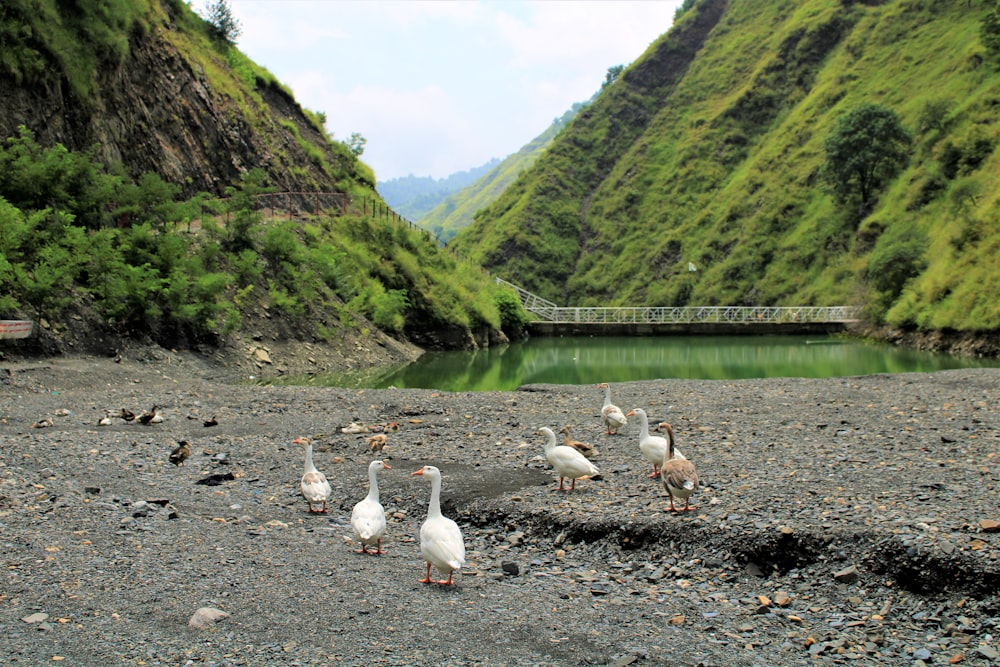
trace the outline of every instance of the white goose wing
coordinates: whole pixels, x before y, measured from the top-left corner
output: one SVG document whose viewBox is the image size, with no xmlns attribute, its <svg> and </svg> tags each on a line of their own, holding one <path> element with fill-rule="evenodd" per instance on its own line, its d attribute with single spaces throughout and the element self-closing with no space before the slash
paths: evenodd
<svg viewBox="0 0 1000 667">
<path fill-rule="evenodd" d="M 386 533 L 386 520 L 383 506 L 379 503 L 366 498 L 354 505 L 351 521 L 352 526 L 359 539 L 366 543 L 377 539 Z"/>
<path fill-rule="evenodd" d="M 319 503 L 329 498 L 332 492 L 332 489 L 324 474 L 318 471 L 303 474 L 301 481 L 301 491 L 306 500 L 315 503 Z"/>
<path fill-rule="evenodd" d="M 644 457 L 650 462 L 658 467 L 663 461 L 667 452 L 667 439 L 656 436 L 649 436 L 640 442 L 640 449 Z"/>
<path fill-rule="evenodd" d="M 606 424 L 614 426 L 623 426 L 627 424 L 627 417 L 619 407 L 614 405 L 606 405 L 602 410 L 602 417 Z"/>
<path fill-rule="evenodd" d="M 561 445 L 555 447 L 547 453 L 547 459 L 560 476 L 573 479 L 599 474 L 599 469 L 577 450 L 571 447 Z"/>
<path fill-rule="evenodd" d="M 455 570 L 460 569 L 465 563 L 465 547 L 463 538 L 460 528 L 453 520 L 443 516 L 426 520 L 420 530 L 420 544 L 421 552 L 425 559 L 441 571 L 448 569 Z"/>
</svg>

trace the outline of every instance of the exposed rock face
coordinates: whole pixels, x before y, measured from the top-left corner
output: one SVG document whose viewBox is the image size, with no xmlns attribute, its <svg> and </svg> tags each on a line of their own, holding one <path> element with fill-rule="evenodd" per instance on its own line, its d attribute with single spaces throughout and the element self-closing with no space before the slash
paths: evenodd
<svg viewBox="0 0 1000 667">
<path fill-rule="evenodd" d="M 330 171 L 354 168 L 349 158 L 327 149 L 327 138 L 310 123 L 299 105 L 281 88 L 257 78 L 253 91 L 234 83 L 224 93 L 219 85 L 212 86 L 199 58 L 210 57 L 219 61 L 221 72 L 229 72 L 223 53 L 202 48 L 197 58 L 180 50 L 176 20 L 179 9 L 165 1 L 162 15 L 169 17 L 144 31 L 134 30 L 130 36 L 128 53 L 120 65 L 112 61 L 102 64 L 97 73 L 96 94 L 83 100 L 54 62 L 42 81 L 35 77 L 0 76 L 0 135 L 5 138 L 16 135 L 21 124 L 31 129 L 42 146 L 60 143 L 73 152 L 96 146 L 99 158 L 107 162 L 121 162 L 133 178 L 152 171 L 169 181 L 181 185 L 187 195 L 202 191 L 220 194 L 249 168 L 261 167 L 271 175 L 270 184 L 287 191 L 335 191 L 336 176 L 309 158 L 287 125 L 296 127 L 300 138 L 323 151 Z M 52 61 L 56 58 L 42 51 L 42 55 Z"/>
</svg>

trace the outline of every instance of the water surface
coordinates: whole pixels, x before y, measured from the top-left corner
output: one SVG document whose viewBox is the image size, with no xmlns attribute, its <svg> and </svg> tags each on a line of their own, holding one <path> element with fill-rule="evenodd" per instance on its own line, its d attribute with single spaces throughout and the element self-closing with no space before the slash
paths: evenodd
<svg viewBox="0 0 1000 667">
<path fill-rule="evenodd" d="M 833 377 L 885 373 L 924 372 L 967 367 L 1000 367 L 1000 360 L 967 358 L 900 348 L 891 345 L 838 337 L 776 336 L 702 336 L 580 337 L 539 337 L 505 346 L 466 352 L 429 352 L 408 366 L 353 374 L 335 374 L 278 380 L 284 384 L 303 384 L 360 388 L 427 388 L 451 391 L 513 390 L 522 385 L 535 383 L 582 384 L 675 378 L 696 379 L 732 379 L 778 377 Z"/>
</svg>

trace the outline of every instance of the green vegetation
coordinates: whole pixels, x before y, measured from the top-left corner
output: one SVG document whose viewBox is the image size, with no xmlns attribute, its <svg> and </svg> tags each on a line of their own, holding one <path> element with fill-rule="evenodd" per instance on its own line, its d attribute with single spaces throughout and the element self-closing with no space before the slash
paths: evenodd
<svg viewBox="0 0 1000 667">
<path fill-rule="evenodd" d="M 378 186 L 379 193 L 391 207 L 401 215 L 420 224 L 420 220 L 445 199 L 470 185 L 498 164 L 499 160 L 494 158 L 485 164 L 468 170 L 451 174 L 445 178 L 419 177 L 411 175 L 380 182 Z"/>
<path fill-rule="evenodd" d="M 702 0 L 684 3 L 673 27 L 607 87 L 497 199 L 483 208 L 450 245 L 494 273 L 558 303 L 573 305 L 862 305 L 872 321 L 917 328 L 989 331 L 1000 329 L 1000 268 L 994 260 L 1000 248 L 1000 115 L 1000 64 L 990 43 L 997 3 L 912 0 L 858 3 L 835 0 L 781 0 L 774 2 Z M 851 119 L 869 111 L 887 134 L 866 135 Z M 859 173 L 849 157 L 870 169 Z"/>
<path fill-rule="evenodd" d="M 213 0 L 206 8 L 207 13 L 206 20 L 209 22 L 219 38 L 231 44 L 236 44 L 242 32 L 242 28 L 240 23 L 232 13 L 231 9 L 225 0 Z"/>
<path fill-rule="evenodd" d="M 177 200 L 178 188 L 149 173 L 132 183 L 118 168 L 107 169 L 88 154 L 75 154 L 60 146 L 40 148 L 31 132 L 23 129 L 20 136 L 9 138 L 0 149 L 0 318 L 25 314 L 56 323 L 71 305 L 87 304 L 119 332 L 129 335 L 149 335 L 162 341 L 215 339 L 239 328 L 246 314 L 264 306 L 303 335 L 332 335 L 345 317 L 364 316 L 389 333 L 416 335 L 443 327 L 498 331 L 502 325 L 523 326 L 504 291 L 482 274 L 441 251 L 426 232 L 392 221 L 375 220 L 354 212 L 295 220 L 265 218 L 258 201 L 273 189 L 264 170 L 252 169 L 218 201 L 203 194 L 191 200 Z"/>
<path fill-rule="evenodd" d="M 827 158 L 822 169 L 842 205 L 856 202 L 863 211 L 873 203 L 877 193 L 901 171 L 908 161 L 911 138 L 894 112 L 871 103 L 861 105 L 843 116 L 836 122 L 823 143 Z"/>
</svg>

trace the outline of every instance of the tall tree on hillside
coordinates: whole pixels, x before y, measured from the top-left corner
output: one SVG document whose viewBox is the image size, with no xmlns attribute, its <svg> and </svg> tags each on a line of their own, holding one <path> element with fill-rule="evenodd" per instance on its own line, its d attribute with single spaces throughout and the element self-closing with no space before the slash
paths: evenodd
<svg viewBox="0 0 1000 667">
<path fill-rule="evenodd" d="M 213 26 L 219 37 L 231 44 L 235 44 L 243 31 L 240 22 L 235 18 L 229 5 L 225 0 L 215 0 L 206 6 L 207 17 L 207 21 Z"/>
<path fill-rule="evenodd" d="M 837 121 L 824 143 L 827 158 L 823 168 L 824 176 L 833 188 L 839 200 L 844 203 L 858 201 L 861 210 L 867 210 L 874 201 L 879 191 L 907 165 L 912 138 L 894 111 L 873 103 L 866 103 L 849 112 Z"/>
</svg>

